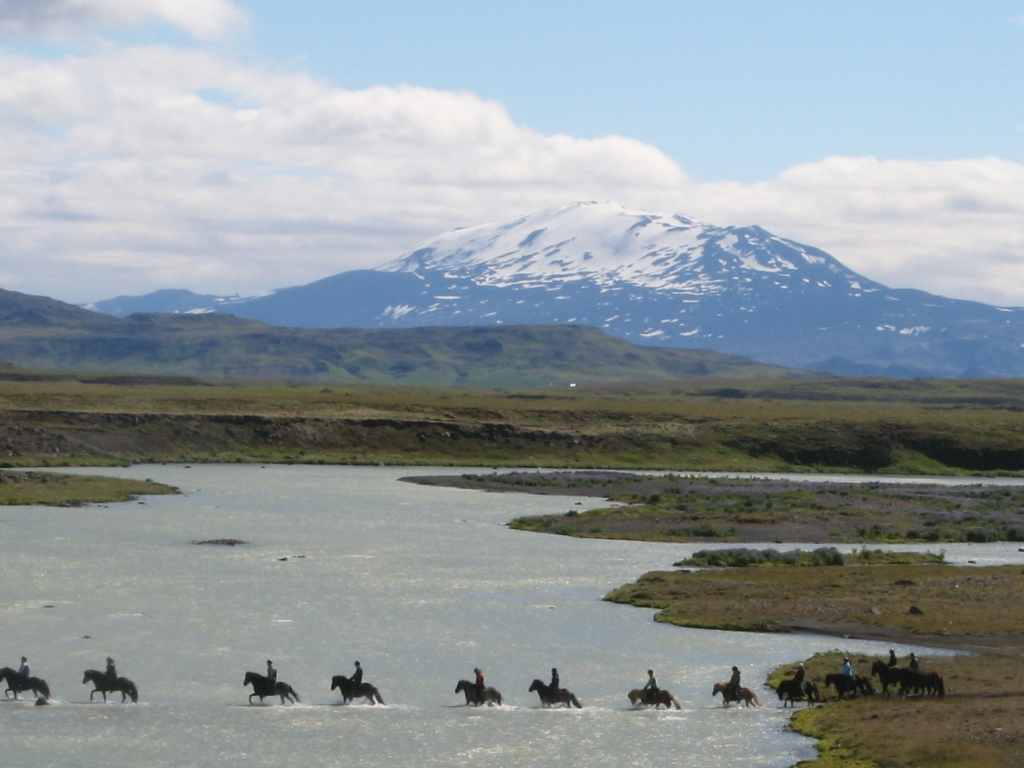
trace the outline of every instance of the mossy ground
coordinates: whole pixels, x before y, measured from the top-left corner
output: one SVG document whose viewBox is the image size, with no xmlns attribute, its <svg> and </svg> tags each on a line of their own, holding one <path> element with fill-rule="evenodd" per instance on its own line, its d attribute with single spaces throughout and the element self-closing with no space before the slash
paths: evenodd
<svg viewBox="0 0 1024 768">
<path fill-rule="evenodd" d="M 921 659 L 922 669 L 942 674 L 947 693 L 944 698 L 868 696 L 796 710 L 790 727 L 800 733 L 818 740 L 819 758 L 798 764 L 803 768 L 884 768 L 907 765 L 916 768 L 1001 768 L 1024 764 L 1024 659 L 1019 654 L 999 655 L 984 654 Z M 807 678 L 822 686 L 825 674 L 840 670 L 842 653 L 821 654 L 806 660 Z M 793 674 L 795 663 L 776 669 L 767 682 L 772 686 Z M 868 674 L 873 659 L 857 655 L 851 657 L 856 674 Z"/>
<path fill-rule="evenodd" d="M 36 472 L 14 472 L 5 470 L 0 472 L 0 505 L 24 505 L 79 506 L 90 503 L 107 503 L 127 501 L 141 495 L 161 495 L 178 492 L 175 488 L 148 480 L 144 481 L 106 477 Z"/>
<path fill-rule="evenodd" d="M 803 629 L 841 634 L 897 637 L 908 643 L 917 638 L 960 638 L 963 645 L 1017 645 L 1024 651 L 1024 574 L 1020 566 L 960 567 L 945 565 L 843 566 L 730 568 L 693 571 L 654 571 L 606 595 L 606 600 L 659 610 L 655 620 L 690 627 L 754 631 L 785 631 Z"/>
</svg>

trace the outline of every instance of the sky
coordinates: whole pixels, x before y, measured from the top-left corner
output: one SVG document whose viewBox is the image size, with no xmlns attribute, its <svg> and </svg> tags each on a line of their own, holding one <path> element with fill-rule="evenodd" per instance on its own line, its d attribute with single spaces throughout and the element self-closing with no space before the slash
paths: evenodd
<svg viewBox="0 0 1024 768">
<path fill-rule="evenodd" d="M 680 213 L 717 225 L 761 225 L 775 234 L 824 249 L 856 271 L 885 284 L 1005 305 L 1024 306 L 1024 0 L 982 3 L 897 1 L 590 2 L 354 2 L 321 0 L 0 0 L 0 287 L 79 303 L 167 288 L 246 296 L 392 260 L 447 229 L 499 220 L 578 200 L 613 200 L 629 208 Z"/>
</svg>

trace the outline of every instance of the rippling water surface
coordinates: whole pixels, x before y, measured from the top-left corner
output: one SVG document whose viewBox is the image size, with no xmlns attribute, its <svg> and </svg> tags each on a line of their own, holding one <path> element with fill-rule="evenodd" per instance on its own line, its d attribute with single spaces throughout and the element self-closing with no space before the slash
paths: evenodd
<svg viewBox="0 0 1024 768">
<path fill-rule="evenodd" d="M 503 526 L 510 517 L 587 508 L 600 502 L 565 498 L 427 488 L 395 481 L 411 469 L 338 467 L 150 466 L 102 472 L 153 479 L 179 486 L 185 494 L 124 504 L 70 509 L 34 507 L 0 508 L 0 664 L 14 666 L 23 653 L 30 657 L 34 673 L 48 680 L 57 702 L 51 708 L 0 702 L 0 752 L 4 766 L 340 765 L 366 761 L 399 765 L 533 766 L 543 762 L 595 766 L 712 765 L 785 766 L 814 755 L 811 742 L 784 730 L 787 715 L 759 684 L 775 665 L 834 647 L 882 654 L 878 644 L 829 638 L 696 631 L 654 624 L 650 611 L 602 603 L 601 595 L 653 568 L 666 567 L 694 548 L 660 544 L 582 540 L 511 531 Z M 101 667 L 109 654 L 140 689 L 140 705 L 90 704 L 81 671 Z M 301 706 L 247 706 L 244 671 L 263 671 L 268 657 L 302 696 Z M 378 686 L 388 706 L 342 706 L 329 689 L 332 674 L 351 674 L 354 659 L 361 659 L 367 680 Z M 724 709 L 710 691 L 735 663 L 768 705 L 762 710 Z M 630 712 L 625 692 L 644 683 L 648 666 L 682 702 L 682 711 Z M 542 710 L 527 689 L 533 677 L 547 678 L 553 665 L 586 707 L 576 711 Z M 470 678 L 478 665 L 507 699 L 505 708 L 465 708 L 453 691 L 459 678 Z M 192 545 L 191 540 L 237 538 L 251 543 L 234 548 Z"/>
</svg>

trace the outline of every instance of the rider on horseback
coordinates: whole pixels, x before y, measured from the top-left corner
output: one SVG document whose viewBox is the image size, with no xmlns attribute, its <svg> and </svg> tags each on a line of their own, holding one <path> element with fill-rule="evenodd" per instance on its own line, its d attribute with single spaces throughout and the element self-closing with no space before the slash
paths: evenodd
<svg viewBox="0 0 1024 768">
<path fill-rule="evenodd" d="M 267 672 L 266 676 L 269 682 L 272 684 L 276 683 L 277 670 L 272 660 L 268 659 L 266 663 L 267 665 Z"/>
<path fill-rule="evenodd" d="M 363 672 L 360 663 L 357 659 L 355 662 L 355 671 L 351 679 L 351 683 L 353 692 L 358 692 L 359 688 L 362 683 Z"/>
<path fill-rule="evenodd" d="M 740 681 L 741 676 L 738 667 L 734 666 L 732 668 L 732 674 L 728 683 L 728 690 L 732 698 L 738 700 L 739 697 Z"/>
<path fill-rule="evenodd" d="M 898 666 L 898 660 L 895 651 L 892 649 L 890 649 L 889 654 L 889 659 L 887 665 L 889 668 Z"/>
<path fill-rule="evenodd" d="M 918 671 L 919 669 L 919 662 L 914 652 L 910 653 L 909 670 Z"/>
<path fill-rule="evenodd" d="M 842 675 L 849 678 L 853 677 L 852 665 L 849 658 L 847 656 L 844 660 L 842 668 Z"/>
<path fill-rule="evenodd" d="M 31 669 L 26 656 L 21 656 L 21 664 L 16 674 L 17 685 L 23 689 L 27 688 L 28 680 L 31 675 Z"/>
<path fill-rule="evenodd" d="M 118 676 L 115 665 L 114 659 L 110 657 L 106 657 L 106 663 L 105 678 L 111 683 L 116 682 Z"/>
<path fill-rule="evenodd" d="M 477 668 L 474 668 L 475 680 L 475 687 L 477 695 L 477 699 L 479 703 L 484 703 L 484 698 L 485 688 L 484 675 L 481 669 Z"/>
<path fill-rule="evenodd" d="M 649 678 L 643 689 L 645 696 L 645 700 L 648 702 L 657 702 L 657 698 L 659 690 L 658 685 L 652 669 L 647 670 Z"/>
<path fill-rule="evenodd" d="M 551 694 L 554 696 L 557 696 L 559 689 L 559 685 L 560 681 L 558 672 L 556 668 L 552 668 L 551 673 L 552 673 L 550 687 Z"/>
</svg>

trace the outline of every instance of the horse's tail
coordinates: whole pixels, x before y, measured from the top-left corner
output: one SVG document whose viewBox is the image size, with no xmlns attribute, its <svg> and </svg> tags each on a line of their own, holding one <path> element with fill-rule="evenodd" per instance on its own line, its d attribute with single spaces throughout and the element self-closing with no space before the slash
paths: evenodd
<svg viewBox="0 0 1024 768">
<path fill-rule="evenodd" d="M 375 687 L 373 690 L 374 697 L 379 704 L 384 705 L 385 703 L 378 690 Z"/>
<path fill-rule="evenodd" d="M 762 705 L 761 701 L 758 695 L 755 691 L 751 690 L 751 698 L 757 707 L 761 707 Z"/>
<path fill-rule="evenodd" d="M 936 688 L 937 692 L 937 696 L 944 697 L 945 695 L 944 683 L 942 677 L 937 675 L 937 683 Z"/>
<path fill-rule="evenodd" d="M 677 697 L 673 693 L 668 693 L 669 698 L 677 710 L 681 710 L 681 705 Z"/>
<path fill-rule="evenodd" d="M 50 699 L 50 690 L 46 681 L 41 679 L 37 679 L 37 689 L 47 700 Z"/>
<path fill-rule="evenodd" d="M 574 694 L 570 693 L 570 700 L 572 704 L 577 708 L 583 708 L 582 705 Z"/>
<path fill-rule="evenodd" d="M 288 690 L 289 688 L 290 695 L 294 698 L 295 702 L 302 703 L 299 694 L 289 685 Z"/>
</svg>

